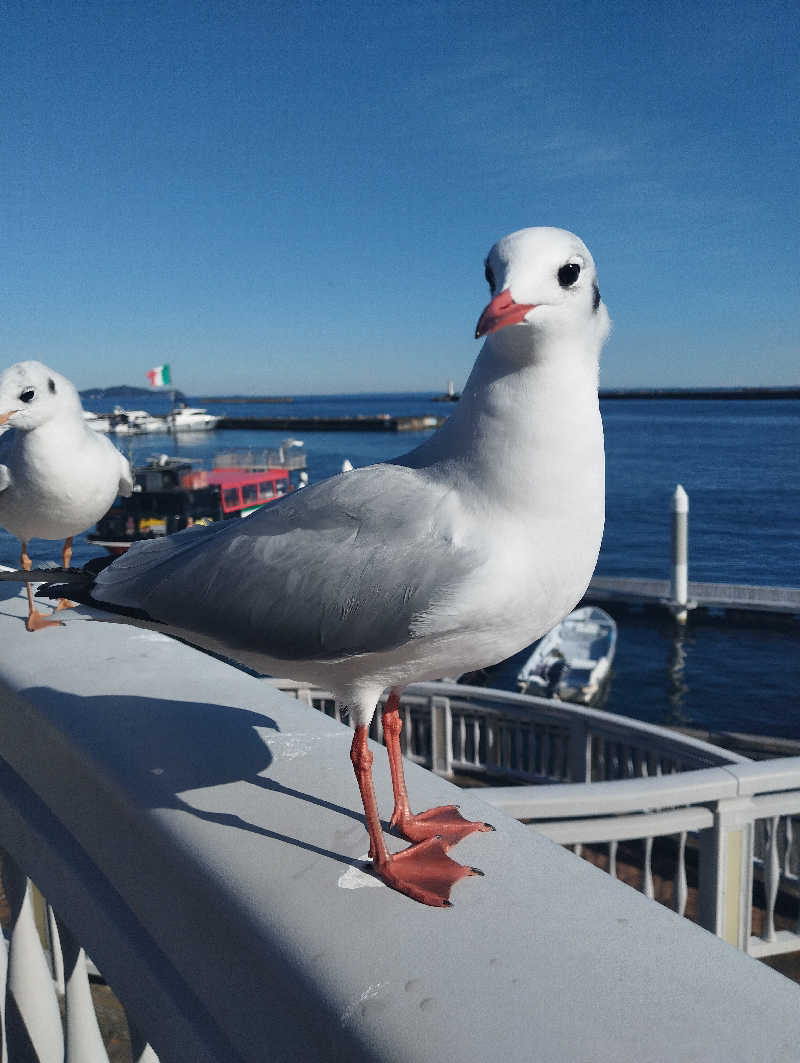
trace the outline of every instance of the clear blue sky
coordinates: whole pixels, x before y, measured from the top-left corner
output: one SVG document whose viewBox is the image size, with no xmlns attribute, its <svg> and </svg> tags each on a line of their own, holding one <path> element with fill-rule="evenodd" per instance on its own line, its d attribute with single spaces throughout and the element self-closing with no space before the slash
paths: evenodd
<svg viewBox="0 0 800 1063">
<path fill-rule="evenodd" d="M 799 9 L 795 2 L 669 3 L 561 2 L 292 3 L 157 0 L 31 3 L 3 0 L 0 133 L 0 362 L 37 357 L 70 376 L 78 386 L 145 383 L 146 369 L 169 361 L 176 385 L 189 393 L 284 393 L 440 389 L 451 376 L 460 387 L 478 350 L 472 331 L 485 300 L 482 259 L 495 238 L 526 225 L 552 224 L 582 235 L 598 262 L 602 292 L 616 325 L 601 370 L 604 385 L 787 384 L 800 381 L 798 82 Z"/>
</svg>

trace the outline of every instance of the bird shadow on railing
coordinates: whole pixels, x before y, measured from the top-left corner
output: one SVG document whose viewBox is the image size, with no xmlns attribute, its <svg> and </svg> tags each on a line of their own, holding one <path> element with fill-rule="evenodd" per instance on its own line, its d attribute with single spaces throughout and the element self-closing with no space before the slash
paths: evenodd
<svg viewBox="0 0 800 1063">
<path fill-rule="evenodd" d="M 279 732 L 278 724 L 265 713 L 218 704 L 126 695 L 79 696 L 48 687 L 28 688 L 21 693 L 45 708 L 53 724 L 84 750 L 90 749 L 105 773 L 112 769 L 134 800 L 153 808 L 176 809 L 203 820 L 281 841 L 349 866 L 362 867 L 359 860 L 248 821 L 236 814 L 198 809 L 183 796 L 189 792 L 243 781 L 327 809 L 363 825 L 363 816 L 351 809 L 263 776 L 274 762 L 267 737 L 258 732 L 263 729 Z"/>
</svg>

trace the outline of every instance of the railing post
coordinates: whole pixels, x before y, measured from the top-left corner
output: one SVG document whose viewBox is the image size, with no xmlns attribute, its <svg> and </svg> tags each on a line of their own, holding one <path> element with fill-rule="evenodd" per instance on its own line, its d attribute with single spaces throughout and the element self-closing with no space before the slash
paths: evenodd
<svg viewBox="0 0 800 1063">
<path fill-rule="evenodd" d="M 431 747 L 431 768 L 436 774 L 446 777 L 452 777 L 452 719 L 449 698 L 441 696 L 433 695 L 430 699 Z"/>
<path fill-rule="evenodd" d="M 717 802 L 714 812 L 714 824 L 710 829 L 700 832 L 699 893 L 699 924 L 740 950 L 747 951 L 751 931 L 753 864 L 753 804 L 749 798 L 733 798 Z"/>
<path fill-rule="evenodd" d="M 591 732 L 582 718 L 570 722 L 569 738 L 570 748 L 570 781 L 574 783 L 585 783 L 591 781 Z"/>
</svg>

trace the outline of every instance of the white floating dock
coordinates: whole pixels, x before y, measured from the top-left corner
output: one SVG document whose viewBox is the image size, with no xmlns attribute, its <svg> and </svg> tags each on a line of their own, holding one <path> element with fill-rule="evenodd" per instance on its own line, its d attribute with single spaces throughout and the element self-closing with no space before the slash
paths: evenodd
<svg viewBox="0 0 800 1063">
<path fill-rule="evenodd" d="M 715 611 L 770 613 L 787 618 L 800 617 L 800 588 L 776 587 L 688 581 L 688 603 L 691 608 Z M 636 606 L 670 607 L 673 603 L 671 594 L 672 586 L 669 580 L 599 576 L 592 579 L 584 598 L 586 602 L 617 603 Z"/>
</svg>

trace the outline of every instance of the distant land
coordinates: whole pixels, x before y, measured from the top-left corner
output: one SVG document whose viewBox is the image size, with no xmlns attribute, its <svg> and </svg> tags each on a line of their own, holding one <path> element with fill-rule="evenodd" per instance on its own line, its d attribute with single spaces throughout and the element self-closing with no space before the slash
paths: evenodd
<svg viewBox="0 0 800 1063">
<path fill-rule="evenodd" d="M 146 397 L 151 397 L 155 394 L 167 393 L 175 397 L 176 401 L 185 401 L 185 395 L 180 391 L 172 389 L 164 389 L 160 391 L 155 391 L 151 388 L 136 386 L 120 385 L 106 388 L 91 388 L 78 392 L 82 400 L 115 399 L 119 398 L 124 399 Z"/>
<path fill-rule="evenodd" d="M 800 399 L 800 386 L 746 386 L 744 387 L 638 388 L 600 389 L 599 394 L 600 399 L 785 399 Z"/>
<path fill-rule="evenodd" d="M 640 388 L 599 388 L 599 399 L 604 400 L 627 399 L 722 399 L 735 400 L 796 399 L 800 398 L 800 386 L 742 386 L 744 387 Z M 435 401 L 443 401 L 456 402 L 460 397 L 458 393 L 435 396 Z"/>
<path fill-rule="evenodd" d="M 622 388 L 601 388 L 598 396 L 603 400 L 626 399 L 742 399 L 748 400 L 781 399 L 800 399 L 800 385 L 792 386 L 706 387 Z M 105 388 L 91 388 L 80 391 L 82 400 L 115 399 L 139 399 L 165 393 L 175 396 L 175 401 L 186 402 L 186 397 L 183 392 L 171 389 L 160 389 L 156 391 L 151 388 L 136 386 L 121 385 Z M 208 396 L 195 398 L 195 402 L 206 403 L 216 402 L 237 403 L 286 403 L 294 401 L 293 396 L 254 396 Z M 455 394 L 436 396 L 438 400 L 457 401 L 459 396 Z"/>
<path fill-rule="evenodd" d="M 603 400 L 626 399 L 746 399 L 753 400 L 776 399 L 800 399 L 800 386 L 750 386 L 745 387 L 643 388 L 615 388 L 599 389 L 599 398 Z M 459 393 L 449 393 L 435 396 L 434 401 L 455 402 L 459 400 Z"/>
</svg>

